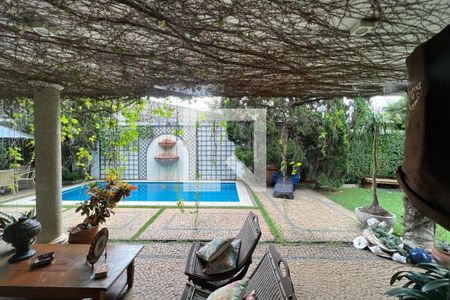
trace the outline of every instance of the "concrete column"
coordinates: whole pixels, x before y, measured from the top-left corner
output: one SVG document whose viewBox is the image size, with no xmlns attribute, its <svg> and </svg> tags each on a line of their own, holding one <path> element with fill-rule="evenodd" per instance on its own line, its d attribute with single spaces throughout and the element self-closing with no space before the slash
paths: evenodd
<svg viewBox="0 0 450 300">
<path fill-rule="evenodd" d="M 42 82 L 29 82 L 33 88 L 34 108 L 35 167 L 36 183 L 36 216 L 42 226 L 42 230 L 38 237 L 39 243 L 61 243 L 65 241 L 66 237 L 62 231 L 62 208 L 61 189 L 62 185 L 61 162 L 61 136 L 60 113 L 60 92 L 64 87 L 54 84 L 50 84 Z"/>
</svg>

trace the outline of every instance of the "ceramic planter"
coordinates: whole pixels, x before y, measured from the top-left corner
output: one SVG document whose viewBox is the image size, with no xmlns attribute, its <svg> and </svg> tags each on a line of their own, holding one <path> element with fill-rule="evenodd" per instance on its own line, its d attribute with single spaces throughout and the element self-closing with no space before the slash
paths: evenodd
<svg viewBox="0 0 450 300">
<path fill-rule="evenodd" d="M 438 264 L 448 267 L 450 266 L 450 253 L 446 252 L 443 251 L 436 248 L 434 244 L 432 250 L 432 255 Z"/>
<path fill-rule="evenodd" d="M 9 262 L 12 263 L 20 261 L 29 258 L 35 254 L 35 250 L 30 248 L 32 241 L 39 233 L 41 229 L 41 224 L 37 220 L 31 219 L 24 219 L 20 218 L 17 222 L 6 227 L 3 233 L 3 240 L 8 243 L 12 244 L 12 246 L 16 249 L 16 253 L 9 259 Z"/>
<path fill-rule="evenodd" d="M 380 216 L 367 213 L 361 211 L 361 207 L 357 207 L 355 210 L 355 214 L 358 220 L 359 221 L 366 227 L 368 226 L 367 221 L 372 218 L 376 218 L 379 222 L 383 222 L 383 221 L 387 224 L 387 228 L 388 230 L 392 228 L 395 225 L 396 221 L 396 216 L 392 213 L 391 216 Z"/>
<path fill-rule="evenodd" d="M 83 225 L 81 224 L 80 224 L 70 229 L 69 230 L 69 236 L 68 243 L 71 244 L 91 244 L 100 229 L 100 226 L 95 226 L 88 228 L 90 229 L 85 229 Z"/>
</svg>

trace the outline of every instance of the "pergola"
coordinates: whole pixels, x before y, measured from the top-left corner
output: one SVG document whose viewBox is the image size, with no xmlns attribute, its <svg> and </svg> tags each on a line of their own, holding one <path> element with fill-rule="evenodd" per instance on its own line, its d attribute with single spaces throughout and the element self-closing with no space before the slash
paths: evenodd
<svg viewBox="0 0 450 300">
<path fill-rule="evenodd" d="M 362 0 L 313 0 L 309 1 L 197 0 L 178 1 L 170 0 L 151 1 L 137 0 L 101 1 L 45 0 L 5 0 L 0 3 L 0 97 L 33 96 L 35 104 L 35 130 L 37 214 L 44 228 L 39 239 L 44 242 L 57 242 L 63 239 L 61 228 L 61 171 L 59 101 L 60 97 L 85 96 L 100 98 L 107 96 L 181 95 L 186 90 L 203 92 L 207 94 L 234 97 L 293 97 L 297 103 L 344 96 L 371 96 L 405 88 L 407 84 L 405 59 L 417 45 L 430 38 L 450 23 L 450 8 L 447 0 L 406 0 L 402 1 Z"/>
</svg>

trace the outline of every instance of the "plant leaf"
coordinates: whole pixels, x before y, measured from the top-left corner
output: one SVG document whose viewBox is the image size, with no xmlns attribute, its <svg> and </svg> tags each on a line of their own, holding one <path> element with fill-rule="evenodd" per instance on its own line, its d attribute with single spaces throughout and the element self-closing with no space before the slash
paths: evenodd
<svg viewBox="0 0 450 300">
<path fill-rule="evenodd" d="M 389 296 L 404 297 L 421 300 L 437 300 L 439 299 L 434 299 L 432 298 L 428 295 L 420 291 L 415 289 L 407 288 L 399 287 L 401 288 L 395 288 L 388 291 L 385 294 Z"/>
<path fill-rule="evenodd" d="M 428 292 L 434 290 L 439 289 L 443 287 L 448 287 L 449 285 L 449 280 L 447 279 L 439 279 L 430 282 L 424 285 L 421 290 L 423 292 Z"/>
</svg>

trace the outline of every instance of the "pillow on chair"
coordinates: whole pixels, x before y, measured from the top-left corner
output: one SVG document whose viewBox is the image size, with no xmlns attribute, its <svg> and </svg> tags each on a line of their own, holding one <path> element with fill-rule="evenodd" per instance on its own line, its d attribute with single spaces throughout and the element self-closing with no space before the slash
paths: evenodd
<svg viewBox="0 0 450 300">
<path fill-rule="evenodd" d="M 220 274 L 235 269 L 237 264 L 237 260 L 241 244 L 241 239 L 237 239 L 232 241 L 231 245 L 221 254 L 214 260 L 208 263 L 203 270 L 204 273 L 210 275 L 216 274 Z"/>
<path fill-rule="evenodd" d="M 232 238 L 226 238 L 220 237 L 222 238 L 216 238 L 206 244 L 197 251 L 196 254 L 199 258 L 207 262 L 210 262 L 214 260 L 224 252 L 231 244 L 233 240 Z"/>
<path fill-rule="evenodd" d="M 208 296 L 207 300 L 240 300 L 245 289 L 247 285 L 248 281 L 247 279 L 243 279 L 241 280 L 235 281 L 229 284 L 218 289 Z"/>
</svg>

